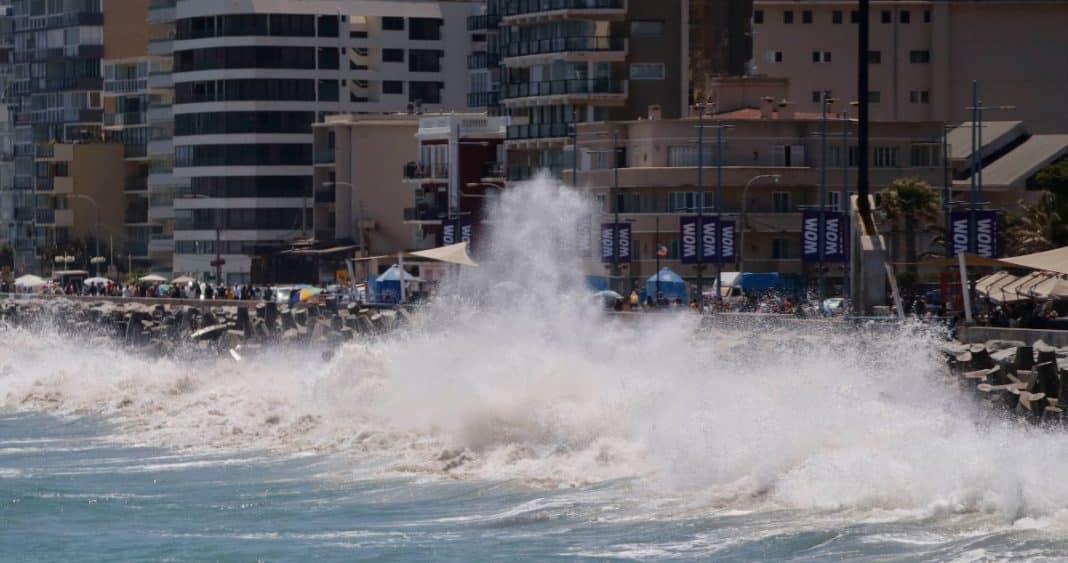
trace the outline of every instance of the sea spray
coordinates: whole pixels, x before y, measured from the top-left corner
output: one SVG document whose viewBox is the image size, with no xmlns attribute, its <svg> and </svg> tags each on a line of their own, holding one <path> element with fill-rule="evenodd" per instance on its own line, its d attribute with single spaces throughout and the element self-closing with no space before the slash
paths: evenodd
<svg viewBox="0 0 1068 563">
<path fill-rule="evenodd" d="M 784 508 L 837 511 L 990 512 L 1006 519 L 1042 519 L 1068 506 L 1068 486 L 1056 471 L 1068 465 L 1068 442 L 1062 434 L 985 418 L 955 391 L 942 388 L 942 367 L 930 335 L 909 328 L 875 337 L 847 326 L 790 332 L 770 327 L 724 330 L 701 328 L 698 316 L 686 312 L 622 319 L 603 313 L 584 286 L 585 263 L 573 234 L 594 212 L 587 199 L 543 177 L 505 191 L 489 211 L 488 237 L 476 249 L 481 265 L 452 279 L 411 328 L 385 338 L 346 344 L 328 362 L 315 350 L 277 348 L 251 361 L 147 359 L 110 347 L 95 347 L 47 329 L 0 331 L 0 395 L 8 408 L 110 416 L 121 439 L 184 448 L 255 449 L 328 452 L 349 475 L 416 474 L 437 478 L 508 480 L 548 487 L 626 480 L 626 496 L 685 499 L 688 510 Z"/>
</svg>

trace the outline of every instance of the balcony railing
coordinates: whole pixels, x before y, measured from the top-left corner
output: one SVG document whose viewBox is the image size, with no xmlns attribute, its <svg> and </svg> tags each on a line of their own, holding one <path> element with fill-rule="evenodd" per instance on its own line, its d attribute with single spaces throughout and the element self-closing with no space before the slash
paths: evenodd
<svg viewBox="0 0 1068 563">
<path fill-rule="evenodd" d="M 467 98 L 467 103 L 468 107 L 472 108 L 496 106 L 499 102 L 499 96 L 498 92 L 490 92 L 476 92 L 468 93 Z"/>
<path fill-rule="evenodd" d="M 468 16 L 467 21 L 467 29 L 470 31 L 474 31 L 495 29 L 499 26 L 500 18 L 500 14 L 484 14 L 482 15 Z"/>
<path fill-rule="evenodd" d="M 335 162 L 335 154 L 333 148 L 328 149 L 316 151 L 314 155 L 314 164 L 330 164 Z"/>
<path fill-rule="evenodd" d="M 36 210 L 35 217 L 37 224 L 46 224 L 50 225 L 55 223 L 55 211 L 52 209 L 46 209 L 38 208 Z"/>
<path fill-rule="evenodd" d="M 501 7 L 502 15 L 507 16 L 529 14 L 540 12 L 562 10 L 621 10 L 625 8 L 625 0 L 507 0 Z"/>
<path fill-rule="evenodd" d="M 502 99 L 508 99 L 541 96 L 577 94 L 625 94 L 627 81 L 623 80 L 597 79 L 595 80 L 577 79 L 557 80 L 549 81 L 505 84 L 502 88 Z"/>
<path fill-rule="evenodd" d="M 448 165 L 440 163 L 428 164 L 423 164 L 411 162 L 404 165 L 403 172 L 404 179 L 447 179 L 449 172 Z"/>
<path fill-rule="evenodd" d="M 494 53 L 490 53 L 483 51 L 477 51 L 467 56 L 467 68 L 472 70 L 492 68 L 496 68 L 499 64 L 499 56 Z"/>
<path fill-rule="evenodd" d="M 96 26 L 103 25 L 103 12 L 68 12 L 46 16 L 41 16 L 15 19 L 15 31 L 41 30 L 50 28 L 78 26 Z"/>
<path fill-rule="evenodd" d="M 431 221 L 440 219 L 447 216 L 447 210 L 443 207 L 428 205 L 418 205 L 417 207 L 404 208 L 404 221 Z"/>
<path fill-rule="evenodd" d="M 66 47 L 18 50 L 14 53 L 14 62 L 18 63 L 37 62 L 56 61 L 73 58 L 100 58 L 103 54 L 103 45 L 71 45 Z"/>
<path fill-rule="evenodd" d="M 526 139 L 566 137 L 568 134 L 568 123 L 544 123 L 542 124 L 535 124 L 513 125 L 508 127 L 507 132 L 507 139 Z"/>
<path fill-rule="evenodd" d="M 502 57 L 514 57 L 539 54 L 571 52 L 624 51 L 627 45 L 626 38 L 620 37 L 596 36 L 582 36 L 578 37 L 563 37 L 525 41 L 510 42 L 502 46 Z"/>
</svg>

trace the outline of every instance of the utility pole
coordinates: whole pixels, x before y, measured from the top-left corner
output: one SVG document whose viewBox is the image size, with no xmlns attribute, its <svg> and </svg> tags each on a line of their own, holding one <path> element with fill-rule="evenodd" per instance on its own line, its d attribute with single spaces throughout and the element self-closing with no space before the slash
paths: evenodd
<svg viewBox="0 0 1068 563">
<path fill-rule="evenodd" d="M 614 212 L 613 235 L 613 271 L 612 273 L 617 290 L 622 289 L 621 271 L 619 263 L 620 241 L 620 229 L 619 208 L 621 203 L 619 189 L 619 163 L 620 157 L 618 143 L 618 132 L 613 131 L 613 148 L 612 152 L 613 156 L 614 177 L 613 184 L 613 208 Z"/>
<path fill-rule="evenodd" d="M 821 92 L 820 96 L 821 104 L 821 130 L 820 134 L 821 150 L 820 182 L 819 189 L 819 215 L 818 230 L 825 233 L 827 189 L 827 107 L 833 100 L 827 97 L 826 92 Z M 825 280 L 825 243 L 820 239 L 818 246 L 818 283 L 819 297 L 821 304 L 826 295 Z"/>
<path fill-rule="evenodd" d="M 857 188 L 858 196 L 858 209 L 863 226 L 869 235 L 874 233 L 874 226 L 869 198 L 869 174 L 868 163 L 869 137 L 869 70 L 868 57 L 870 38 L 870 0 L 858 0 L 859 4 L 858 14 L 859 18 L 858 41 L 858 118 L 858 156 L 857 160 L 858 174 Z"/>
</svg>

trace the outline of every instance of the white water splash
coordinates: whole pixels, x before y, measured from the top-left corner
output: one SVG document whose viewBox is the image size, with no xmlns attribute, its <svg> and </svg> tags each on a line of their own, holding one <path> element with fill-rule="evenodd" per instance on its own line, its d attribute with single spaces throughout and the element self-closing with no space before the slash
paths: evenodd
<svg viewBox="0 0 1068 563">
<path fill-rule="evenodd" d="M 941 369 L 932 338 L 906 329 L 881 341 L 851 330 L 792 334 L 768 328 L 698 331 L 698 318 L 687 313 L 652 316 L 633 323 L 602 315 L 582 286 L 581 263 L 572 233 L 591 209 L 579 196 L 544 179 L 508 191 L 492 214 L 494 235 L 482 252 L 483 267 L 467 271 L 412 329 L 384 339 L 347 344 L 327 363 L 314 350 L 280 349 L 239 364 L 226 358 L 189 363 L 136 357 L 116 347 L 94 345 L 44 329 L 0 331 L 0 395 L 8 408 L 110 416 L 129 441 L 183 448 L 259 448 L 332 453 L 359 473 L 397 472 L 468 478 L 513 479 L 554 487 L 629 477 L 634 493 L 686 499 L 670 508 L 677 515 L 716 509 L 786 508 L 859 511 L 872 514 L 986 512 L 1036 528 L 1068 506 L 1068 483 L 1058 475 L 1068 464 L 1068 442 L 1064 435 L 981 418 L 962 397 L 941 387 Z"/>
</svg>

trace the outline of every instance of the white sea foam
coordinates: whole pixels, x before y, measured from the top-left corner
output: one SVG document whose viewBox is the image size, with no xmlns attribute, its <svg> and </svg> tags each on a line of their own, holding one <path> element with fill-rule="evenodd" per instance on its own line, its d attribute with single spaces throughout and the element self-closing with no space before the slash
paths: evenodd
<svg viewBox="0 0 1068 563">
<path fill-rule="evenodd" d="M 586 201 L 567 189 L 541 179 L 506 192 L 493 212 L 493 236 L 480 250 L 483 267 L 466 271 L 410 329 L 385 339 L 347 344 L 326 363 L 314 349 L 276 349 L 250 361 L 212 360 L 191 363 L 133 356 L 119 348 L 94 347 L 47 330 L 6 329 L 0 362 L 0 396 L 8 408 L 108 415 L 129 442 L 184 448 L 257 449 L 330 453 L 359 476 L 369 470 L 438 477 L 514 479 L 551 488 L 626 478 L 628 491 L 674 501 L 656 510 L 685 515 L 711 511 L 793 508 L 921 515 L 979 511 L 1034 527 L 1068 506 L 1068 483 L 1056 473 L 1068 464 L 1068 442 L 1063 435 L 982 418 L 958 395 L 942 388 L 940 367 L 931 337 L 908 329 L 879 341 L 851 329 L 790 335 L 768 329 L 702 331 L 691 314 L 659 315 L 628 323 L 602 314 L 588 296 L 573 232 L 591 210 Z"/>
</svg>

